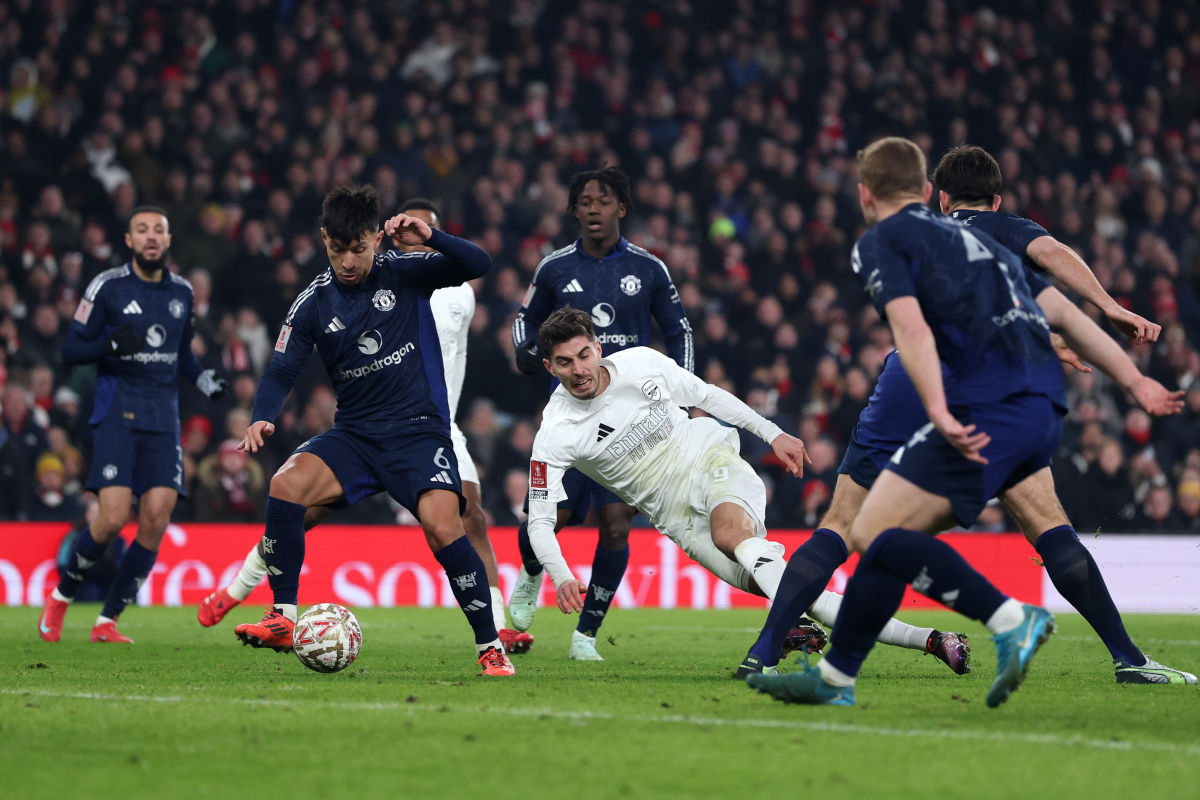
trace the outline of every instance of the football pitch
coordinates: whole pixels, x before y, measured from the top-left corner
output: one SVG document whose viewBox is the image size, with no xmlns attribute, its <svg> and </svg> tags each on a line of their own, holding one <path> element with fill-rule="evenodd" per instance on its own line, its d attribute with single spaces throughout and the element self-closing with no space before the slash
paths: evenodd
<svg viewBox="0 0 1200 800">
<path fill-rule="evenodd" d="M 0 748 L 4 761 L 1 795 L 13 798 L 375 798 L 512 798 L 887 797 L 1055 798 L 1107 796 L 1194 797 L 1200 794 L 1200 686 L 1116 686 L 1108 653 L 1078 615 L 1059 616 L 1059 632 L 1040 653 L 1023 688 L 997 711 L 983 704 L 996 660 L 983 628 L 948 612 L 905 614 L 906 621 L 971 633 L 975 672 L 959 678 L 930 656 L 878 646 L 859 680 L 857 708 L 783 706 L 730 678 L 763 618 L 762 611 L 616 610 L 601 632 L 602 664 L 566 660 L 572 620 L 547 607 L 538 613 L 534 651 L 515 658 L 516 678 L 484 680 L 470 657 L 469 629 L 457 609 L 379 609 L 360 611 L 364 640 L 360 658 L 345 672 L 326 676 L 306 670 L 293 656 L 242 647 L 233 636 L 233 624 L 257 618 L 257 608 L 238 608 L 214 630 L 197 625 L 194 608 L 134 608 L 120 625 L 137 645 L 90 645 L 87 638 L 97 607 L 72 608 L 60 644 L 44 644 L 36 635 L 38 608 L 0 608 Z M 1126 618 L 1134 639 L 1165 664 L 1200 672 L 1200 616 L 1142 616 Z"/>
</svg>

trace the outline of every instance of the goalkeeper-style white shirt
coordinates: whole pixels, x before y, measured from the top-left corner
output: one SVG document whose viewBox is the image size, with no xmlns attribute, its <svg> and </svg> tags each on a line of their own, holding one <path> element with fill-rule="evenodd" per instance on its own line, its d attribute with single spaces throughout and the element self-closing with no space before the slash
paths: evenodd
<svg viewBox="0 0 1200 800">
<path fill-rule="evenodd" d="M 558 502 L 566 498 L 561 477 L 573 466 L 646 514 L 661 532 L 687 512 L 692 477 L 705 452 L 719 444 L 738 446 L 737 432 L 708 418 L 691 419 L 681 407 L 696 407 L 771 442 L 783 431 L 731 394 L 700 379 L 657 351 L 637 346 L 601 359 L 599 364 L 609 372 L 610 384 L 599 396 L 587 401 L 575 399 L 562 385 L 555 390 L 543 413 L 543 422 L 533 445 L 529 485 L 529 536 L 535 552 L 556 585 L 573 578 L 553 535 Z"/>
</svg>

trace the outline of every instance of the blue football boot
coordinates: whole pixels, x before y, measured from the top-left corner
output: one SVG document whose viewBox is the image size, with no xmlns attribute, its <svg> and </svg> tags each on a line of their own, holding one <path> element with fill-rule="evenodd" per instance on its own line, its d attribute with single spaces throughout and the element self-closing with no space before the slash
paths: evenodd
<svg viewBox="0 0 1200 800">
<path fill-rule="evenodd" d="M 762 673 L 754 673 L 747 676 L 746 681 L 749 686 L 782 702 L 819 705 L 854 706 L 855 702 L 854 687 L 838 687 L 828 684 L 823 678 L 818 668 L 807 666 L 800 671 L 774 675 Z"/>
<path fill-rule="evenodd" d="M 1000 705 L 1020 686 L 1026 675 L 1033 656 L 1057 629 L 1053 615 L 1045 609 L 1028 604 L 1023 604 L 1024 619 L 1014 630 L 991 637 L 996 646 L 998 661 L 996 675 L 986 699 L 987 706 L 994 708 Z"/>
</svg>

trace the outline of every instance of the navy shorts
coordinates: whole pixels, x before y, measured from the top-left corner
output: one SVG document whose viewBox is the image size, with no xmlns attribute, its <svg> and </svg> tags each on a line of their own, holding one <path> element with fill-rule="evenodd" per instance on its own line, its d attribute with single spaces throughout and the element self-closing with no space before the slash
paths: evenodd
<svg viewBox="0 0 1200 800">
<path fill-rule="evenodd" d="M 1052 457 L 1059 444 L 1062 431 L 1062 417 L 1049 398 L 1042 395 L 1023 394 L 1010 397 L 999 403 L 950 409 L 962 424 L 976 424 L 977 430 L 990 434 L 991 442 L 981 453 L 990 463 L 983 465 L 968 461 L 929 423 L 917 430 L 906 444 L 893 455 L 886 468 L 933 494 L 949 499 L 958 522 L 964 527 L 972 526 L 986 504 L 995 496 L 1051 464 Z"/>
<path fill-rule="evenodd" d="M 140 497 L 147 490 L 158 487 L 170 487 L 185 497 L 183 478 L 183 456 L 179 432 L 156 432 L 137 430 L 118 423 L 105 420 L 93 427 L 93 455 L 91 467 L 85 486 L 86 490 L 95 491 L 112 486 L 130 487 L 135 495 Z"/>
<path fill-rule="evenodd" d="M 295 452 L 316 455 L 333 471 L 343 489 L 344 499 L 329 507 L 340 508 L 353 504 L 371 495 L 384 491 L 418 518 L 418 501 L 424 492 L 433 489 L 443 489 L 455 492 L 460 498 L 460 514 L 465 508 L 458 465 L 449 433 L 443 430 L 439 419 L 416 420 L 404 430 L 383 433 L 349 428 L 338 424 L 302 444 Z"/>
<path fill-rule="evenodd" d="M 580 525 L 584 523 L 591 507 L 601 508 L 607 505 L 626 502 L 617 495 L 585 475 L 577 469 L 571 468 L 564 473 L 562 483 L 567 497 L 557 504 L 558 509 L 571 511 L 571 516 L 566 525 Z M 528 514 L 528 495 L 524 505 L 524 511 Z"/>
<path fill-rule="evenodd" d="M 842 461 L 838 469 L 838 474 L 846 474 L 856 483 L 865 488 L 870 489 L 887 463 L 898 448 L 904 445 L 911 433 L 900 439 L 883 439 L 866 435 L 859 424 L 853 430 Z"/>
</svg>

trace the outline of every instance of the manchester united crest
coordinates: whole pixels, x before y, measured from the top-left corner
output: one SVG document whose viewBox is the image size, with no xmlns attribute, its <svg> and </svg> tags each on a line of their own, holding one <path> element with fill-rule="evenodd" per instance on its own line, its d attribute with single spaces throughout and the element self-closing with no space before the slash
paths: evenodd
<svg viewBox="0 0 1200 800">
<path fill-rule="evenodd" d="M 642 285 L 640 278 L 634 275 L 628 275 L 620 280 L 620 289 L 626 294 L 630 296 L 636 295 L 640 290 Z"/>
<path fill-rule="evenodd" d="M 374 296 L 372 301 L 375 308 L 381 311 L 390 311 L 395 305 L 395 298 L 394 294 L 391 290 L 381 289 Z"/>
<path fill-rule="evenodd" d="M 183 315 L 185 311 L 185 306 L 183 302 L 178 299 L 172 299 L 168 305 L 168 310 L 175 319 L 180 319 Z"/>
</svg>

